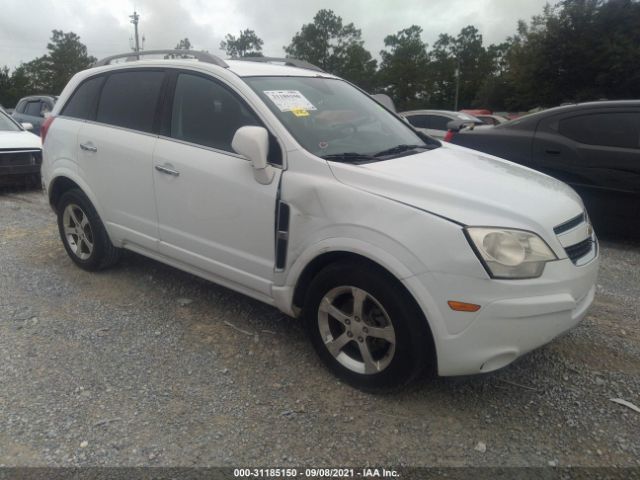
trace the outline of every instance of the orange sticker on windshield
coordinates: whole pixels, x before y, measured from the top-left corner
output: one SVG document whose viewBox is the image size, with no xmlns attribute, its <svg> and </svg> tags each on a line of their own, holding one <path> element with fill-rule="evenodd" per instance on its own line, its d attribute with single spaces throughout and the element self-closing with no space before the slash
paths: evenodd
<svg viewBox="0 0 640 480">
<path fill-rule="evenodd" d="M 309 116 L 309 112 L 307 110 L 299 108 L 295 108 L 297 109 L 292 109 L 291 112 L 297 117 L 304 117 Z"/>
</svg>

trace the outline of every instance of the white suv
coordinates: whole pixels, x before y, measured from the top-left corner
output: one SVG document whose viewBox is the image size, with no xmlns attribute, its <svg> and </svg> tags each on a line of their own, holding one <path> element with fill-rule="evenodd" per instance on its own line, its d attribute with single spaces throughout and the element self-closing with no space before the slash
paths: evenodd
<svg viewBox="0 0 640 480">
<path fill-rule="evenodd" d="M 69 82 L 43 128 L 44 151 L 43 182 L 58 221 L 62 242 L 73 262 L 92 271 L 115 263 L 123 247 L 251 296 L 304 321 L 315 349 L 328 368 L 352 385 L 368 390 L 397 388 L 428 368 L 447 376 L 497 370 L 577 324 L 593 301 L 598 267 L 598 245 L 580 199 L 570 187 L 547 176 L 500 159 L 426 137 L 347 81 L 292 60 L 225 61 L 204 53 L 193 53 L 194 59 L 149 60 L 109 63 L 79 73 Z"/>
</svg>

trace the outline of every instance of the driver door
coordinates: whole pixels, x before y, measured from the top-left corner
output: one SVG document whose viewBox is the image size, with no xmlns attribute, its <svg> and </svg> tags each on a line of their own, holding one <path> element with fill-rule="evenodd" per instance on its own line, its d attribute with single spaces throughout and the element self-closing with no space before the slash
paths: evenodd
<svg viewBox="0 0 640 480">
<path fill-rule="evenodd" d="M 273 277 L 275 257 L 275 209 L 281 169 L 276 167 L 276 176 L 270 184 L 262 185 L 255 181 L 251 162 L 232 151 L 231 142 L 237 129 L 249 125 L 262 125 L 251 109 L 238 95 L 212 78 L 194 73 L 180 72 L 175 77 L 172 104 L 168 106 L 169 112 L 165 135 L 159 138 L 153 157 L 155 193 L 159 223 L 160 251 L 167 256 L 181 261 L 218 278 L 220 282 L 251 294 L 256 292 L 269 296 Z"/>
</svg>

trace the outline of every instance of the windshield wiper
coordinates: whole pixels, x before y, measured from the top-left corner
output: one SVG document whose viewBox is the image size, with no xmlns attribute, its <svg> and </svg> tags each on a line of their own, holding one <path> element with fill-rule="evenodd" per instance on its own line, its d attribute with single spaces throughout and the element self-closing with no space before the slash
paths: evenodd
<svg viewBox="0 0 640 480">
<path fill-rule="evenodd" d="M 404 152 L 420 148 L 421 149 L 427 149 L 431 148 L 427 145 L 417 145 L 401 144 L 394 147 L 379 152 L 372 155 L 375 157 L 380 157 Z"/>
<path fill-rule="evenodd" d="M 344 153 L 331 154 L 320 157 L 327 160 L 347 162 L 370 161 L 374 161 L 378 159 L 373 156 L 365 154 L 354 152 L 342 152 Z"/>
</svg>

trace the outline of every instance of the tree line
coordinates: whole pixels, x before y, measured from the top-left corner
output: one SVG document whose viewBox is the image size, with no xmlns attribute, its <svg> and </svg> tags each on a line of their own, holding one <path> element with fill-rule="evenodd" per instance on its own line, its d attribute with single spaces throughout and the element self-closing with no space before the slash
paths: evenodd
<svg viewBox="0 0 640 480">
<path fill-rule="evenodd" d="M 379 52 L 380 62 L 366 49 L 361 30 L 326 8 L 318 11 L 310 23 L 304 24 L 284 49 L 285 55 L 305 60 L 346 79 L 371 93 L 387 93 L 400 109 L 419 108 L 454 109 L 457 88 L 459 108 L 484 108 L 513 111 L 552 106 L 565 102 L 606 99 L 639 98 L 640 92 L 640 0 L 564 0 L 554 6 L 548 5 L 528 22 L 519 20 L 516 32 L 502 43 L 485 46 L 482 35 L 474 25 L 465 26 L 457 35 L 440 34 L 431 46 L 422 40 L 424 30 L 418 25 L 412 25 L 384 38 L 384 49 Z M 0 70 L 0 103 L 10 107 L 23 95 L 39 93 L 59 93 L 72 75 L 95 62 L 76 34 L 54 30 L 46 55 L 22 64 L 12 72 L 6 66 Z M 263 41 L 253 30 L 245 29 L 236 36 L 228 33 L 219 46 L 231 57 L 262 56 Z M 176 45 L 177 50 L 193 48 L 186 37 Z"/>
</svg>

